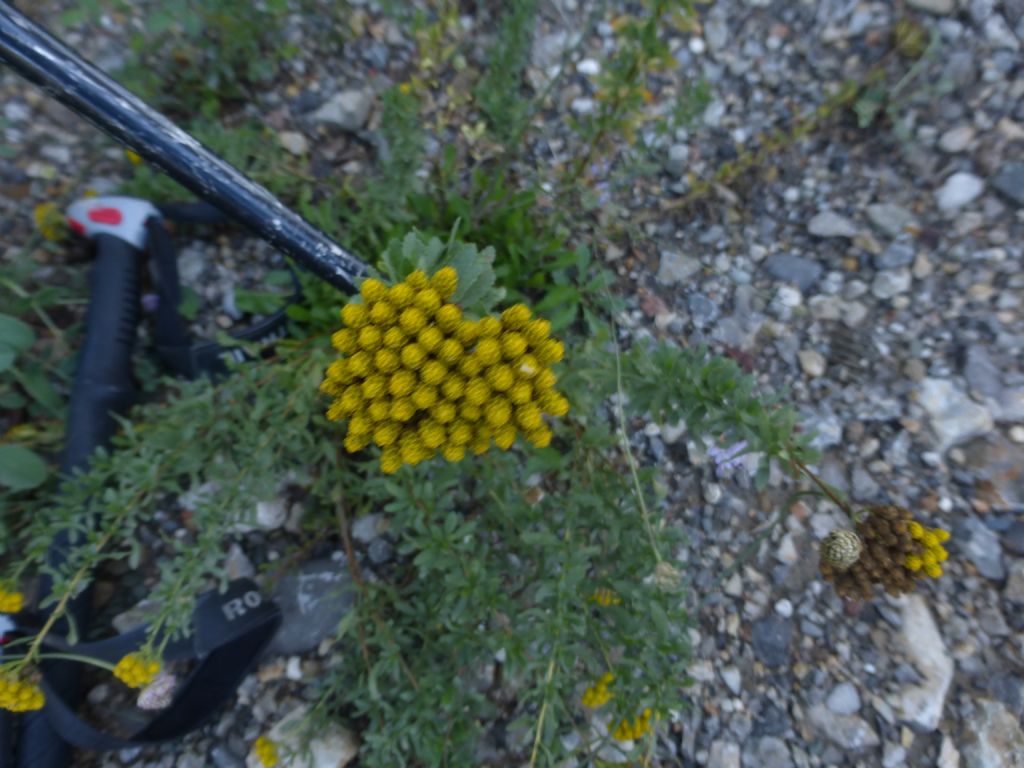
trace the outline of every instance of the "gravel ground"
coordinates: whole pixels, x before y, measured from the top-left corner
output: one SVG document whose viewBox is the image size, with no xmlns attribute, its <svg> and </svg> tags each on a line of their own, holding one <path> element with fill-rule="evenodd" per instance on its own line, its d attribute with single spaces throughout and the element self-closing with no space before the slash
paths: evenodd
<svg viewBox="0 0 1024 768">
<path fill-rule="evenodd" d="M 817 574 L 814 544 L 840 522 L 834 509 L 815 501 L 802 504 L 704 609 L 696 642 L 690 710 L 681 712 L 661 739 L 663 765 L 770 768 L 793 766 L 1024 766 L 1024 387 L 1022 318 L 1024 217 L 1024 4 L 1019 0 L 908 0 L 904 2 L 721 0 L 701 10 L 701 30 L 672 40 L 679 68 L 662 79 L 650 110 L 667 109 L 677 88 L 700 72 L 713 98 L 691 129 L 659 141 L 660 172 L 625 179 L 611 170 L 607 186 L 646 232 L 627 253 L 610 245 L 603 252 L 630 307 L 620 319 L 623 336 L 703 341 L 741 361 L 769 387 L 787 389 L 822 449 L 821 474 L 860 503 L 893 502 L 953 532 L 947 575 L 909 597 L 846 607 Z M 248 108 L 279 130 L 286 150 L 311 148 L 316 163 L 354 174 L 367 159 L 354 136 L 375 129 L 375 93 L 400 79 L 414 46 L 373 4 L 352 3 L 367 21 L 365 38 L 345 47 L 344 61 L 306 51 L 288 64 L 282 87 Z M 705 177 L 757 135 L 816 105 L 846 78 L 862 74 L 887 47 L 896 5 L 938 37 L 939 47 L 901 111 L 907 135 L 841 121 L 779 156 L 768 174 L 682 212 L 662 207 L 688 189 L 687 173 Z M 109 189 L 124 172 L 123 156 L 79 120 L 5 72 L 0 74 L 0 141 L 18 151 L 0 162 L 0 239 L 8 249 L 26 238 L 34 204 L 86 188 Z M 632 437 L 638 452 L 661 468 L 671 489 L 669 513 L 689 521 L 690 548 L 678 554 L 697 588 L 710 586 L 784 496 L 781 476 L 765 494 L 754 493 L 747 467 L 718 468 L 680 429 L 639 422 Z M 105 756 L 97 765 L 241 767 L 253 738 L 303 700 L 298 682 L 330 663 L 314 635 L 287 639 L 243 686 L 236 705 L 205 729 L 164 749 Z M 576 75 L 565 80 L 536 149 L 539 165 L 570 158 L 580 150 L 563 124 L 567 115 L 593 109 L 592 76 L 616 45 L 609 23 L 579 47 Z M 541 85 L 591 9 L 566 0 L 539 16 L 529 81 Z M 103 35 L 66 36 L 108 67 L 117 63 L 117 26 L 108 25 Z M 367 518 L 355 535 L 369 562 L 384 563 L 392 554 L 378 519 Z M 342 566 L 328 557 L 303 566 L 326 586 L 314 598 L 328 604 Z M 346 765 L 354 735 L 339 731 L 324 766 Z M 261 512 L 261 528 L 285 526 L 290 512 L 283 504 Z M 39 271 L 59 275 L 58 255 L 38 251 Z M 244 543 L 228 554 L 239 573 L 250 569 Z"/>
</svg>

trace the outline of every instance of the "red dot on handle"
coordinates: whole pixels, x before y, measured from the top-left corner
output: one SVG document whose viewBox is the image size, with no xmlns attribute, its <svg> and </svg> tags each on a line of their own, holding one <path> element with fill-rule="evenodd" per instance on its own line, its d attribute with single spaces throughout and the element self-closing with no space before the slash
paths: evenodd
<svg viewBox="0 0 1024 768">
<path fill-rule="evenodd" d="M 80 222 L 73 218 L 67 218 L 67 223 L 71 230 L 80 235 L 84 235 L 86 231 L 85 226 Z"/>
<path fill-rule="evenodd" d="M 89 211 L 87 215 L 90 220 L 94 222 L 103 224 L 116 225 L 121 223 L 123 219 L 121 212 L 116 208 L 107 207 L 103 208 L 96 208 Z"/>
</svg>

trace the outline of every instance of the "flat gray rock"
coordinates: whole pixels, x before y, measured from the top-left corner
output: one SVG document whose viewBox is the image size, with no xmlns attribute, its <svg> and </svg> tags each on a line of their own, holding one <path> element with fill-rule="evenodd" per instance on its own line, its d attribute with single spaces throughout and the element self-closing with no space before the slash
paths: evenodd
<svg viewBox="0 0 1024 768">
<path fill-rule="evenodd" d="M 354 586 L 345 564 L 330 560 L 316 560 L 305 564 L 296 572 L 285 575 L 275 586 L 273 596 L 283 614 L 282 625 L 270 646 L 270 652 L 280 654 L 300 654 L 316 648 L 322 641 L 334 635 L 339 623 L 354 603 Z"/>
</svg>

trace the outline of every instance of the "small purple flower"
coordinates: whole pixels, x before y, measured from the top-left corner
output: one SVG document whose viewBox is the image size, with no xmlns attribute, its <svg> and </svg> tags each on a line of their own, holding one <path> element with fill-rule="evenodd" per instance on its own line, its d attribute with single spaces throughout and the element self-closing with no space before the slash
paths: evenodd
<svg viewBox="0 0 1024 768">
<path fill-rule="evenodd" d="M 739 466 L 743 461 L 742 452 L 747 448 L 747 440 L 742 440 L 724 448 L 720 448 L 713 446 L 708 449 L 708 456 L 715 462 L 716 472 L 721 473 Z"/>
</svg>

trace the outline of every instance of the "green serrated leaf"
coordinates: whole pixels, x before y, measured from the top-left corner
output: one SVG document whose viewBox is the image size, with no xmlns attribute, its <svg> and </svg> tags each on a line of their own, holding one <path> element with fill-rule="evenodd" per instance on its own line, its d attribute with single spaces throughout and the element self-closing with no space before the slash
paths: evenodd
<svg viewBox="0 0 1024 768">
<path fill-rule="evenodd" d="M 0 313 L 0 346 L 5 346 L 16 353 L 23 352 L 31 347 L 35 339 L 35 334 L 30 326 L 18 319 L 6 314 Z"/>
</svg>

